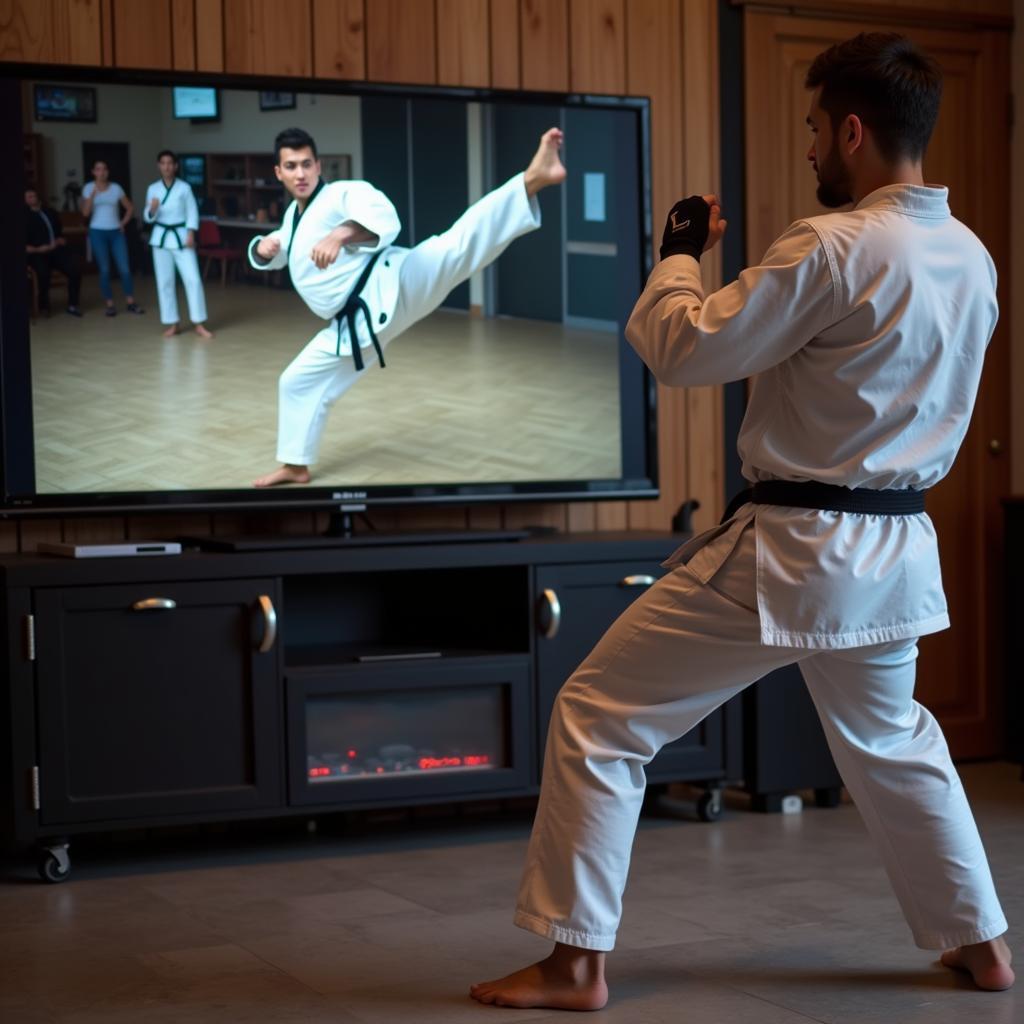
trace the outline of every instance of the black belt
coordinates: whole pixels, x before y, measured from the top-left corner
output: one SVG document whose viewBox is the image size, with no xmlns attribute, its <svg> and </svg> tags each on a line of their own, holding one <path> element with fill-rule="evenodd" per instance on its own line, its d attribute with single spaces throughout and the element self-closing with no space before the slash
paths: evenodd
<svg viewBox="0 0 1024 1024">
<path fill-rule="evenodd" d="M 156 221 L 154 228 L 163 228 L 163 233 L 157 248 L 163 248 L 165 243 L 166 237 L 168 231 L 173 231 L 174 235 L 178 242 L 179 249 L 185 249 L 178 231 L 178 229 L 188 226 L 185 222 L 167 225 Z"/>
<path fill-rule="evenodd" d="M 841 512 L 887 515 L 911 515 L 924 512 L 926 490 L 852 488 L 813 481 L 800 482 L 772 480 L 759 482 L 733 497 L 721 521 L 726 522 L 746 503 L 764 504 Z"/>
<path fill-rule="evenodd" d="M 376 351 L 380 367 L 385 366 L 382 348 L 376 335 L 368 306 L 361 294 L 369 279 L 376 262 L 382 254 L 383 250 L 374 254 L 365 267 L 344 305 L 333 318 L 337 324 L 337 338 L 336 355 L 340 356 L 342 321 L 347 322 L 352 353 L 356 371 L 360 373 L 364 368 L 364 362 L 360 349 L 356 328 L 356 314 L 362 313 L 372 343 Z"/>
</svg>

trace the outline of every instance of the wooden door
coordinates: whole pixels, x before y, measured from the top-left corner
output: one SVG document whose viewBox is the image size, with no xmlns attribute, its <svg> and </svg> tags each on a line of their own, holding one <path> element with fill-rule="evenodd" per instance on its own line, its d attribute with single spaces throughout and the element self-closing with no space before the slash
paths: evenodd
<svg viewBox="0 0 1024 1024">
<path fill-rule="evenodd" d="M 991 346 L 971 427 L 952 471 L 928 498 L 928 509 L 939 535 L 944 581 L 953 627 L 921 641 L 917 697 L 940 719 L 955 757 L 988 757 L 1001 751 L 998 696 L 1001 680 L 1001 512 L 999 502 L 1009 487 L 1009 458 L 996 450 L 1007 444 L 1009 417 L 1009 292 L 1000 285 L 1001 320 Z M 797 218 L 827 212 L 816 202 L 814 173 L 805 157 L 810 142 L 805 123 L 810 97 L 802 83 L 812 59 L 827 46 L 880 26 L 838 20 L 797 17 L 749 10 L 745 12 L 746 195 L 748 219 L 747 263 L 757 263 L 773 239 Z M 939 60 L 946 76 L 940 118 L 924 164 L 926 181 L 949 185 L 951 212 L 979 235 L 1006 281 L 1009 249 L 1008 37 L 1000 31 L 930 29 L 910 26 L 897 27 Z"/>
</svg>

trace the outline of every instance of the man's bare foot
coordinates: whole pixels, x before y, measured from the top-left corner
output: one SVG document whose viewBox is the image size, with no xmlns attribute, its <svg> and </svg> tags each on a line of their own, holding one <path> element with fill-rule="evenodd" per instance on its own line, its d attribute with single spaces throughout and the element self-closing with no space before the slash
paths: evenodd
<svg viewBox="0 0 1024 1024">
<path fill-rule="evenodd" d="M 551 128 L 542 135 L 539 146 L 525 173 L 525 185 L 528 196 L 532 196 L 547 186 L 563 182 L 566 177 L 566 171 L 558 153 L 563 141 L 563 132 L 558 128 Z"/>
<path fill-rule="evenodd" d="M 215 335 L 210 331 L 201 323 L 197 323 L 193 325 L 194 332 L 200 337 L 204 339 L 212 339 Z"/>
<path fill-rule="evenodd" d="M 943 965 L 970 973 L 976 985 L 981 989 L 996 991 L 1008 989 L 1013 985 L 1015 977 L 1010 965 L 1012 955 L 1003 937 L 984 942 L 965 946 L 943 952 L 940 959 Z"/>
<path fill-rule="evenodd" d="M 171 338 L 177 335 L 179 330 L 178 324 L 173 324 L 167 326 L 163 332 L 163 338 Z"/>
<path fill-rule="evenodd" d="M 254 480 L 253 487 L 268 487 L 288 483 L 304 484 L 309 482 L 311 478 L 307 466 L 300 465 L 284 464 L 275 471 Z"/>
<path fill-rule="evenodd" d="M 521 1008 L 540 1007 L 583 1011 L 600 1009 L 607 1004 L 608 992 L 604 974 L 605 954 L 558 943 L 548 958 L 505 977 L 471 986 L 470 995 L 483 1004 Z"/>
</svg>

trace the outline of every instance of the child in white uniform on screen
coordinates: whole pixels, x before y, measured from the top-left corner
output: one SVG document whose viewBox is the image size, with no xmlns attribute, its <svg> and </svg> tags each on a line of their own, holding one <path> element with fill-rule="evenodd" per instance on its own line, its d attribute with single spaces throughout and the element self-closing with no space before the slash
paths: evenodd
<svg viewBox="0 0 1024 1024">
<path fill-rule="evenodd" d="M 308 482 L 330 406 L 372 365 L 384 365 L 383 350 L 396 336 L 437 308 L 454 287 L 494 261 L 514 238 L 540 227 L 540 210 L 534 195 L 545 187 L 562 182 L 566 173 L 559 156 L 562 134 L 556 127 L 546 131 L 528 168 L 472 205 L 448 230 L 409 249 L 392 246 L 402 225 L 389 198 L 365 181 L 323 182 L 314 139 L 297 127 L 280 133 L 275 142 L 275 173 L 293 199 L 278 230 L 253 239 L 249 247 L 250 264 L 261 271 L 288 268 L 297 291 L 314 313 L 331 323 L 319 331 L 281 375 L 279 386 L 278 469 L 254 481 L 256 487 Z"/>
</svg>

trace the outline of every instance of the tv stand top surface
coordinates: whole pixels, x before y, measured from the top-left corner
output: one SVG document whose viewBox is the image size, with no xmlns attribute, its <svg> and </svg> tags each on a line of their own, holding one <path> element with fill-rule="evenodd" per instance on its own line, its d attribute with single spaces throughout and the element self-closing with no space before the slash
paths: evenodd
<svg viewBox="0 0 1024 1024">
<path fill-rule="evenodd" d="M 417 534 L 414 542 L 389 544 L 353 545 L 337 538 L 329 545 L 278 547 L 257 550 L 189 551 L 159 558 L 106 558 L 68 559 L 38 554 L 0 556 L 0 571 L 5 587 L 119 584 L 147 581 L 177 581 L 283 577 L 361 572 L 430 570 L 627 561 L 631 560 L 664 561 L 689 535 L 664 532 L 617 532 L 563 533 L 467 543 L 461 530 L 458 542 L 441 541 L 438 534 Z"/>
<path fill-rule="evenodd" d="M 533 529 L 525 528 L 504 530 L 458 530 L 444 529 L 403 532 L 375 531 L 297 535 L 253 535 L 180 537 L 182 544 L 205 551 L 234 552 L 276 551 L 306 549 L 403 546 L 427 544 L 508 543 L 527 539 L 534 535 Z"/>
</svg>

